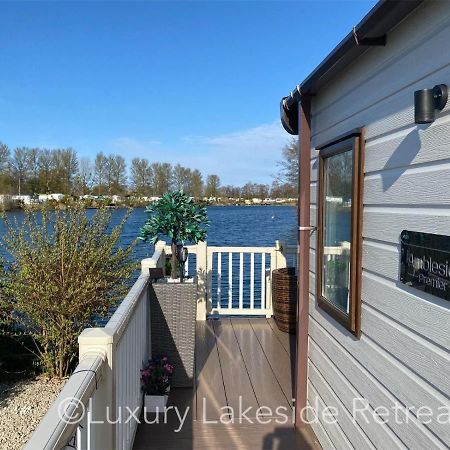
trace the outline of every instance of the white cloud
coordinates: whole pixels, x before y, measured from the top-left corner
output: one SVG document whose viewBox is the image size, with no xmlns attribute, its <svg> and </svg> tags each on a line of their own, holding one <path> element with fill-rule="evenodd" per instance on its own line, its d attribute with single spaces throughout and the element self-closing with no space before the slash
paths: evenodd
<svg viewBox="0 0 450 450">
<path fill-rule="evenodd" d="M 121 151 L 130 152 L 134 154 L 146 153 L 150 151 L 155 149 L 155 147 L 161 146 L 162 142 L 156 140 L 142 141 L 128 137 L 119 137 L 111 141 L 111 145 L 117 150 Z"/>
<path fill-rule="evenodd" d="M 217 146 L 227 147 L 231 146 L 235 147 L 237 146 L 247 148 L 264 148 L 273 144 L 277 145 L 278 144 L 286 139 L 286 135 L 279 121 L 269 124 L 265 124 L 252 128 L 215 137 L 207 137 L 202 140 L 206 143 Z"/>
<path fill-rule="evenodd" d="M 128 137 L 115 138 L 111 143 L 114 148 L 130 157 L 135 156 L 145 157 L 152 161 L 166 161 L 175 164 L 179 163 L 187 167 L 199 169 L 205 175 L 214 173 L 220 176 L 222 184 L 229 184 L 242 185 L 249 181 L 265 183 L 271 183 L 273 174 L 277 171 L 276 164 L 280 159 L 282 147 L 289 141 L 289 137 L 278 120 L 274 122 L 246 129 L 215 136 L 183 136 L 170 146 L 166 143 L 154 140 L 143 141 Z"/>
<path fill-rule="evenodd" d="M 276 163 L 280 158 L 282 148 L 290 139 L 278 120 L 276 122 L 265 124 L 252 128 L 213 137 L 204 137 L 199 140 L 208 150 L 204 159 L 208 166 L 221 176 L 223 184 L 242 184 L 249 181 L 270 183 L 272 179 L 271 175 L 276 171 Z"/>
</svg>

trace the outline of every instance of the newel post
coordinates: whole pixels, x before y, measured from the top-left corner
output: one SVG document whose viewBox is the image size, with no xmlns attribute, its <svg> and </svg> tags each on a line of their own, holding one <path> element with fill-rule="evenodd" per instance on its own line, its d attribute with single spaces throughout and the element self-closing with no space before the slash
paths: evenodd
<svg viewBox="0 0 450 450">
<path fill-rule="evenodd" d="M 104 328 L 87 328 L 78 336 L 79 350 L 79 360 L 81 361 L 83 357 L 89 354 L 103 355 L 105 361 L 102 379 L 97 385 L 95 400 L 92 404 L 90 431 L 91 435 L 91 445 L 93 449 L 106 448 L 113 450 L 116 449 L 116 428 L 114 423 L 117 415 L 116 392 L 116 385 L 115 374 L 117 369 L 115 366 L 115 346 L 113 333 Z"/>
<path fill-rule="evenodd" d="M 208 279 L 208 258 L 207 243 L 202 241 L 198 242 L 196 251 L 197 255 L 197 315 L 197 321 L 202 321 L 206 320 L 207 314 L 207 297 L 208 285 L 207 287 Z"/>
<path fill-rule="evenodd" d="M 143 259 L 141 262 L 141 272 L 147 274 L 150 268 L 162 268 L 165 275 L 165 251 L 166 241 L 158 241 L 155 246 L 154 253 L 152 257 Z"/>
<path fill-rule="evenodd" d="M 269 311 L 265 316 L 269 317 L 273 314 L 272 295 L 272 272 L 277 269 L 285 268 L 287 265 L 286 258 L 284 252 L 284 244 L 278 240 L 275 242 L 275 246 L 271 252 L 270 268 L 270 272 L 266 279 L 266 296 L 267 302 L 266 306 Z"/>
<path fill-rule="evenodd" d="M 278 240 L 275 242 L 276 258 L 276 269 L 279 269 L 287 267 L 287 262 L 285 252 L 285 243 Z"/>
</svg>

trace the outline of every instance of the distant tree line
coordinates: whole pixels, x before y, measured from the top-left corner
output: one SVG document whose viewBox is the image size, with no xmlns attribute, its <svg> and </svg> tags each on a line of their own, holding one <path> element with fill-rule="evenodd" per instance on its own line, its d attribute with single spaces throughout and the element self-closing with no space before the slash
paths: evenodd
<svg viewBox="0 0 450 450">
<path fill-rule="evenodd" d="M 14 195 L 56 193 L 78 196 L 90 194 L 97 195 L 120 195 L 159 196 L 170 190 L 181 190 L 194 197 L 258 198 L 275 197 L 295 197 L 297 192 L 297 182 L 298 164 L 296 156 L 296 146 L 294 141 L 283 149 L 282 154 L 283 159 L 280 163 L 281 169 L 271 185 L 249 182 L 243 186 L 221 185 L 219 176 L 211 173 L 205 177 L 198 169 L 190 169 L 179 164 L 173 165 L 169 163 L 151 162 L 145 158 L 133 157 L 129 170 L 125 160 L 121 155 L 97 153 L 93 161 L 85 157 L 79 158 L 76 151 L 72 148 L 56 149 L 48 149 L 21 147 L 12 150 L 0 141 L 0 194 L 9 194 Z"/>
</svg>

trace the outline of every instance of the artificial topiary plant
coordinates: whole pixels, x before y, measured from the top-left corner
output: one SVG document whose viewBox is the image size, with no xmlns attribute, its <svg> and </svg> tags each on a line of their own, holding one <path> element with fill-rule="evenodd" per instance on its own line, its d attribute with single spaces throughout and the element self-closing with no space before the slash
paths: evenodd
<svg viewBox="0 0 450 450">
<path fill-rule="evenodd" d="M 156 244 L 162 235 L 171 238 L 172 261 L 171 259 L 171 279 L 177 278 L 176 268 L 179 256 L 177 246 L 186 242 L 197 243 L 205 240 L 207 233 L 206 227 L 209 223 L 205 206 L 196 204 L 194 200 L 182 191 L 167 192 L 157 201 L 148 206 L 146 210 L 148 218 L 140 231 L 139 239 Z"/>
</svg>

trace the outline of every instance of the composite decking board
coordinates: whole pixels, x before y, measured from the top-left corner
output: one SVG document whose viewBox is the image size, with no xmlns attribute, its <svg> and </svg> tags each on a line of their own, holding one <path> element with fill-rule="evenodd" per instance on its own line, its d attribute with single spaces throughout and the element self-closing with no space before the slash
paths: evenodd
<svg viewBox="0 0 450 450">
<path fill-rule="evenodd" d="M 292 426 L 279 424 L 274 421 L 268 424 L 249 423 L 245 421 L 228 425 L 220 422 L 216 424 L 193 420 L 193 410 L 190 409 L 187 418 L 183 427 L 179 432 L 175 432 L 179 425 L 176 414 L 169 414 L 167 423 L 163 423 L 162 416 L 159 424 L 146 424 L 141 415 L 141 424 L 138 428 L 133 448 L 135 450 L 209 450 L 213 448 L 222 450 L 274 450 L 279 449 L 320 450 L 320 446 L 311 428 L 307 426 L 300 432 L 296 432 Z M 177 406 L 182 413 L 186 407 L 192 407 L 192 390 L 184 388 L 176 388 L 171 391 L 168 405 Z M 149 420 L 155 417 L 150 415 Z"/>
<path fill-rule="evenodd" d="M 268 424 L 260 424 L 252 417 L 254 424 L 236 422 L 230 426 L 224 423 L 203 423 L 203 417 L 199 416 L 197 398 L 209 387 L 216 398 L 226 398 L 230 406 L 239 407 L 238 401 L 239 395 L 243 395 L 243 405 L 252 406 L 254 412 L 259 405 L 253 390 L 256 375 L 260 378 L 271 378 L 267 371 L 273 374 L 269 361 L 274 361 L 272 351 L 278 349 L 283 360 L 289 359 L 290 345 L 290 337 L 284 333 L 274 331 L 268 319 L 249 319 L 241 337 L 243 343 L 247 337 L 251 345 L 244 344 L 244 350 L 249 347 L 257 360 L 267 361 L 260 373 L 247 372 L 254 366 L 245 364 L 231 319 L 221 318 L 219 322 L 211 320 L 197 324 L 196 351 L 196 389 L 172 389 L 169 398 L 169 406 L 177 406 L 182 414 L 188 406 L 189 412 L 184 426 L 177 434 L 174 430 L 180 425 L 176 415 L 172 410 L 167 424 L 162 423 L 150 425 L 141 420 L 133 446 L 134 450 L 179 450 L 183 449 L 202 450 L 216 449 L 231 450 L 238 449 L 259 450 L 284 449 L 317 450 L 321 448 L 311 427 L 307 426 L 298 434 L 290 424 L 279 424 L 273 420 Z M 267 405 L 266 396 L 275 388 L 282 393 L 280 384 L 269 384 L 261 399 L 262 405 Z M 211 409 L 211 416 L 208 409 L 207 420 L 212 422 L 217 410 Z M 241 320 L 233 317 L 232 322 Z M 288 348 L 284 348 L 283 341 Z"/>
<path fill-rule="evenodd" d="M 211 321 L 203 321 L 197 322 L 196 329 L 196 351 L 195 355 L 196 383 L 196 407 L 194 415 L 196 419 L 218 419 L 223 412 L 222 408 L 227 406 L 222 370 L 220 362 L 214 330 Z"/>
<path fill-rule="evenodd" d="M 274 334 L 276 338 L 280 341 L 283 347 L 290 357 L 293 362 L 295 359 L 295 350 L 296 346 L 295 339 L 295 334 L 291 334 L 280 331 L 277 326 L 273 318 L 268 318 L 270 319 L 266 319 Z"/>
<path fill-rule="evenodd" d="M 268 407 L 275 416 L 278 407 L 284 407 L 290 411 L 290 405 L 261 347 L 257 337 L 252 328 L 248 319 L 232 319 L 231 323 L 237 338 L 257 400 L 260 406 Z"/>
<path fill-rule="evenodd" d="M 282 389 L 287 400 L 292 407 L 293 403 L 293 386 L 291 372 L 292 364 L 290 356 L 285 351 L 281 343 L 276 337 L 265 319 L 252 319 L 249 322 L 274 373 Z"/>
<path fill-rule="evenodd" d="M 232 426 L 208 426 L 200 425 L 194 427 L 194 449 L 201 449 L 244 449 L 254 450 L 261 449 L 267 450 L 284 449 L 297 449 L 301 450 L 312 449 L 321 449 L 314 435 L 310 429 L 306 430 L 300 434 L 296 432 L 293 427 L 270 425 L 256 425 L 236 424 Z"/>
<path fill-rule="evenodd" d="M 275 450 L 279 449 L 314 450 L 321 450 L 318 441 L 311 428 L 307 426 L 300 432 L 296 432 L 292 426 L 273 423 L 267 424 L 247 423 L 227 425 L 221 423 L 215 424 L 204 424 L 198 421 L 187 421 L 185 427 L 178 433 L 174 432 L 175 423 L 149 425 L 144 423 L 139 427 L 134 444 L 134 450 L 206 450 L 214 449 L 227 450 Z"/>
<path fill-rule="evenodd" d="M 251 407 L 251 411 L 256 412 L 259 407 L 247 369 L 230 320 L 231 319 L 223 318 L 219 321 L 213 321 L 213 325 L 215 333 L 220 362 L 222 370 L 225 392 L 228 404 L 237 415 L 240 409 L 246 409 Z"/>
</svg>

